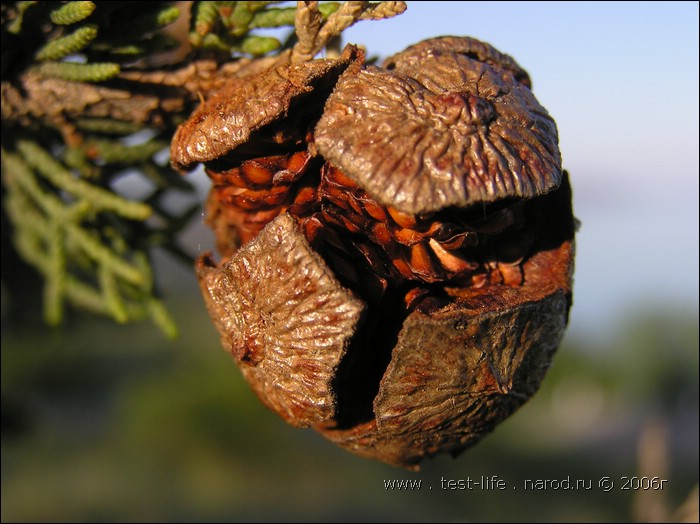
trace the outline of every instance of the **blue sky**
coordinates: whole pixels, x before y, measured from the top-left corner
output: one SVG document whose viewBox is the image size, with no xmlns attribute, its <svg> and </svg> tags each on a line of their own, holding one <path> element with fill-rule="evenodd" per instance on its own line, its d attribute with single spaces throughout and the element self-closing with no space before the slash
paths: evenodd
<svg viewBox="0 0 700 524">
<path fill-rule="evenodd" d="M 381 22 L 362 22 L 345 32 L 345 42 L 363 43 L 370 53 L 385 57 L 425 38 L 442 35 L 467 35 L 486 41 L 515 58 L 532 76 L 534 93 L 558 123 L 564 167 L 572 173 L 575 213 L 583 223 L 578 235 L 575 298 L 570 327 L 572 332 L 611 331 L 623 316 L 652 304 L 664 309 L 678 306 L 698 312 L 698 180 L 699 176 L 698 85 L 698 2 L 434 2 L 408 1 L 408 11 L 394 19 Z"/>
</svg>

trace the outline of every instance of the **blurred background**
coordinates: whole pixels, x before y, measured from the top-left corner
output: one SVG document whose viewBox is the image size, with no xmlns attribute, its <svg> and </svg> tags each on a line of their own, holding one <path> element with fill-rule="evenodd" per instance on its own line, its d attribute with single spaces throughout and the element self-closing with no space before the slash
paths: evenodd
<svg viewBox="0 0 700 524">
<path fill-rule="evenodd" d="M 345 32 L 345 41 L 366 45 L 370 54 L 385 57 L 425 38 L 449 34 L 474 36 L 513 56 L 531 75 L 535 95 L 558 123 L 564 166 L 571 173 L 575 212 L 582 224 L 578 236 L 573 309 L 567 334 L 539 393 L 481 443 L 457 457 L 429 459 L 418 473 L 408 472 L 352 456 L 310 431 L 293 429 L 261 405 L 221 346 L 200 298 L 193 272 L 165 257 L 159 262 L 161 283 L 182 335 L 169 342 L 150 324 L 118 326 L 108 320 L 76 314 L 59 330 L 44 328 L 38 306 L 32 322 L 10 322 L 15 305 L 2 295 L 2 521 L 447 521 L 653 521 L 697 519 L 698 447 L 698 148 L 698 2 L 418 2 L 413 1 L 402 16 L 380 23 L 363 22 Z M 482 476 L 503 478 L 509 490 L 442 490 L 441 479 L 477 479 Z M 523 490 L 525 480 L 566 480 L 591 482 L 591 490 Z M 186 233 L 193 254 L 211 250 L 214 241 L 199 222 Z M 666 479 L 662 490 L 623 489 L 624 476 Z M 385 480 L 422 480 L 421 490 L 386 489 Z M 195 174 L 202 200 L 207 192 L 206 176 Z M 597 482 L 607 476 L 616 484 L 608 493 Z"/>
</svg>

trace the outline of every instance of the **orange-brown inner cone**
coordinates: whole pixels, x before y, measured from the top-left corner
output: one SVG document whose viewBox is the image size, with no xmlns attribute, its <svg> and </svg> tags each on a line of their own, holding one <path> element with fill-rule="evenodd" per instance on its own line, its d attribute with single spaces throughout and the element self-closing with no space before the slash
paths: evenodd
<svg viewBox="0 0 700 524">
<path fill-rule="evenodd" d="M 377 202 L 339 169 L 304 150 L 285 154 L 248 159 L 229 169 L 221 164 L 206 167 L 214 186 L 208 203 L 208 221 L 216 234 L 218 250 L 223 257 L 230 257 L 238 246 L 254 238 L 267 223 L 284 210 L 297 217 L 309 242 L 325 258 L 340 280 L 371 302 L 376 303 L 388 288 L 406 287 L 406 306 L 424 294 L 427 285 L 443 283 L 461 287 L 478 288 L 494 284 L 519 285 L 523 283 L 522 263 L 532 249 L 534 234 L 524 217 L 524 202 L 519 201 L 473 206 L 467 209 L 450 209 L 418 216 L 406 214 Z"/>
</svg>

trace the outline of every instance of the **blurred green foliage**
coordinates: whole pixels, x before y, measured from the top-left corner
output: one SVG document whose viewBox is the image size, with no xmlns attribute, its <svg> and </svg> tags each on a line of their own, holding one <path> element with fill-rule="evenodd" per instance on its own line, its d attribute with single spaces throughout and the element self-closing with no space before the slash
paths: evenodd
<svg viewBox="0 0 700 524">
<path fill-rule="evenodd" d="M 160 301 L 150 256 L 156 246 L 167 246 L 175 257 L 190 259 L 179 244 L 178 233 L 199 208 L 197 202 L 186 209 L 170 210 L 164 202 L 176 194 L 191 192 L 195 189 L 169 168 L 166 148 L 178 120 L 160 122 L 130 121 L 132 110 L 114 115 L 103 109 L 95 119 L 69 108 L 75 97 L 83 97 L 80 111 L 87 113 L 97 99 L 82 86 L 113 80 L 121 72 L 141 69 L 144 63 L 181 44 L 162 30 L 180 17 L 180 10 L 166 2 L 151 2 L 145 5 L 131 2 L 4 2 L 2 6 L 2 81 L 3 85 L 2 162 L 3 280 L 11 280 L 16 276 L 6 272 L 6 251 L 11 250 L 41 275 L 45 322 L 55 325 L 61 322 L 67 305 L 109 316 L 118 323 L 149 317 L 167 336 L 175 336 L 177 329 Z M 129 198 L 117 189 L 130 172 L 151 189 L 141 198 Z M 42 82 L 57 83 L 57 96 L 42 96 L 41 108 L 31 108 L 29 92 Z M 36 292 L 36 284 L 28 284 L 19 292 L 25 294 Z M 126 40 L 133 51 L 124 53 Z M 145 87 L 130 86 L 134 93 Z M 10 292 L 18 295 L 11 284 Z"/>
<path fill-rule="evenodd" d="M 669 312 L 632 317 L 608 343 L 591 346 L 587 340 L 566 338 L 539 393 L 484 441 L 457 458 L 441 457 L 428 461 L 417 474 L 349 455 L 309 430 L 293 429 L 264 407 L 246 385 L 230 357 L 223 350 L 191 280 L 191 295 L 179 295 L 168 303 L 178 323 L 187 327 L 179 340 L 165 344 L 163 338 L 143 324 L 120 330 L 105 320 L 73 315 L 67 329 L 48 333 L 10 320 L 13 303 L 3 304 L 2 347 L 2 521 L 367 521 L 575 521 L 629 521 L 637 492 L 615 489 L 607 494 L 595 487 L 598 478 L 638 475 L 638 442 L 649 420 L 662 421 L 668 432 L 669 463 L 658 475 L 670 479 L 662 494 L 669 512 L 681 503 L 698 480 L 698 315 Z M 591 480 L 595 485 L 591 491 L 510 491 L 528 479 L 562 480 L 566 478 Z M 475 478 L 495 475 L 507 482 L 510 490 L 442 491 L 440 479 Z M 425 486 L 419 491 L 385 490 L 384 479 L 421 479 Z"/>
</svg>

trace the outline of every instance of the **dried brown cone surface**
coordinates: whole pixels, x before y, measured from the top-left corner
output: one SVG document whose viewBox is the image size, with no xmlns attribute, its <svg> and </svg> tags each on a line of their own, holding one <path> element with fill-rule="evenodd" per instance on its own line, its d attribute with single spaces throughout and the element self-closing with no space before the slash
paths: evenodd
<svg viewBox="0 0 700 524">
<path fill-rule="evenodd" d="M 574 244 L 574 222 L 568 178 L 561 168 L 556 124 L 531 93 L 529 76 L 508 56 L 472 38 L 444 37 L 424 41 L 386 60 L 382 67 L 366 66 L 362 52 L 349 45 L 340 58 L 277 66 L 231 84 L 202 104 L 177 133 L 172 144 L 172 164 L 183 171 L 202 161 L 214 184 L 206 208 L 222 260 L 218 265 L 209 254 L 198 261 L 197 271 L 207 306 L 227 348 L 262 401 L 294 426 L 311 427 L 352 452 L 403 467 L 416 467 L 422 459 L 445 451 L 455 455 L 474 444 L 536 392 L 563 335 L 571 302 Z"/>
</svg>

